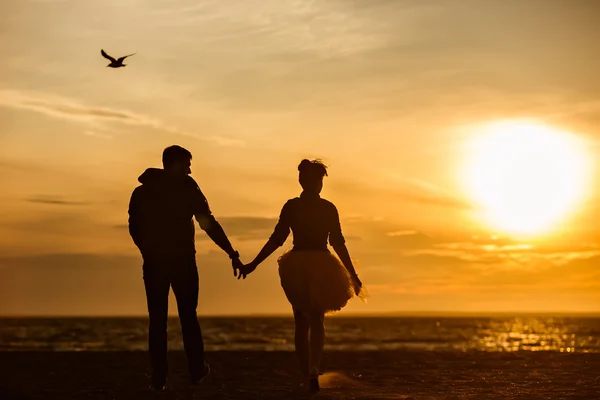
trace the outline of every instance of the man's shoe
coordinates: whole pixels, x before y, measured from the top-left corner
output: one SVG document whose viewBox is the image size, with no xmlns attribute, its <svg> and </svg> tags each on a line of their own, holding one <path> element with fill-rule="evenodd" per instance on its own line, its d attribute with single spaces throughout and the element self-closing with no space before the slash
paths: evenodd
<svg viewBox="0 0 600 400">
<path fill-rule="evenodd" d="M 166 381 L 164 380 L 154 380 L 154 379 L 151 381 L 150 388 L 151 389 L 158 392 L 162 392 L 166 391 Z"/>
<path fill-rule="evenodd" d="M 309 376 L 308 383 L 308 388 L 310 392 L 315 393 L 320 391 L 320 387 L 318 379 L 319 375 L 319 373 L 317 369 L 313 367 Z"/>
<path fill-rule="evenodd" d="M 209 364 L 205 363 L 204 362 L 203 370 L 200 374 L 194 375 L 192 377 L 192 383 L 195 384 L 199 384 L 210 374 L 211 370 Z"/>
</svg>

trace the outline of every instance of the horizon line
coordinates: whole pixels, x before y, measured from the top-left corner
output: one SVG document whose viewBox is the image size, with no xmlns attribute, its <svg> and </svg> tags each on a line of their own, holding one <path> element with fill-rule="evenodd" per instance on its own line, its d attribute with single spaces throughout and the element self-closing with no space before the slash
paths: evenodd
<svg viewBox="0 0 600 400">
<path fill-rule="evenodd" d="M 503 315 L 501 316 L 523 316 L 527 315 L 552 316 L 596 316 L 600 317 L 600 310 L 596 311 L 549 311 L 522 310 L 518 311 L 400 311 L 365 313 L 351 313 L 326 315 L 327 317 L 340 318 L 370 318 L 385 317 L 422 316 L 437 317 L 460 316 L 477 316 L 482 317 Z M 29 314 L 0 314 L 0 319 L 18 318 L 29 319 L 80 318 L 148 318 L 147 312 L 138 314 Z M 197 318 L 293 318 L 293 314 L 289 313 L 253 313 L 249 314 L 199 314 Z M 168 315 L 169 318 L 178 318 L 178 313 Z"/>
</svg>

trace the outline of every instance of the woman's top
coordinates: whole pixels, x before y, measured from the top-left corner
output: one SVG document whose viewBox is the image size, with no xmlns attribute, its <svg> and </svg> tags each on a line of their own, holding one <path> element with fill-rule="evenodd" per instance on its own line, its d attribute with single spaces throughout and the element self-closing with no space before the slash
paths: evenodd
<svg viewBox="0 0 600 400">
<path fill-rule="evenodd" d="M 327 246 L 328 241 L 332 246 L 344 244 L 345 239 L 342 233 L 338 212 L 334 204 L 322 198 L 317 194 L 308 194 L 303 192 L 299 197 L 287 201 L 283 207 L 277 224 L 269 240 L 282 246 L 289 235 L 290 229 L 293 233 L 293 250 L 297 251 L 314 250 L 328 251 Z"/>
</svg>

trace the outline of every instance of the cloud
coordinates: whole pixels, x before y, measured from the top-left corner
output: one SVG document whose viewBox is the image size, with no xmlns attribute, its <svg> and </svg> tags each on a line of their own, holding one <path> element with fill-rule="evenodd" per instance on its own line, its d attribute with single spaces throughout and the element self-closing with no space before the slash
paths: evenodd
<svg viewBox="0 0 600 400">
<path fill-rule="evenodd" d="M 271 233 L 277 223 L 277 218 L 242 216 L 232 216 L 228 217 L 220 217 L 216 219 L 220 223 L 228 237 L 240 240 L 267 240 Z M 196 224 L 196 240 L 210 240 Z M 113 225 L 115 229 L 128 229 L 128 224 Z"/>
<path fill-rule="evenodd" d="M 405 231 L 401 231 L 389 232 L 387 235 L 391 237 L 408 236 L 412 236 L 417 234 L 417 232 L 412 230 L 403 230 Z"/>
<path fill-rule="evenodd" d="M 454 251 L 487 252 L 524 252 L 533 249 L 535 245 L 523 243 L 516 243 L 510 244 L 504 243 L 488 243 L 459 242 L 455 243 L 442 243 L 435 245 L 436 248 Z"/>
<path fill-rule="evenodd" d="M 503 294 L 507 296 L 527 296 L 530 301 L 536 293 L 557 295 L 582 291 L 598 293 L 600 273 L 595 269 L 600 261 L 600 254 L 580 254 L 575 258 L 563 263 L 549 264 L 544 268 L 530 268 L 523 264 L 516 268 L 512 267 L 509 260 L 500 258 L 495 261 L 494 268 L 484 269 L 468 260 L 447 255 L 422 255 L 402 256 L 397 262 L 404 267 L 401 272 L 397 266 L 391 273 L 378 273 L 379 279 L 366 279 L 370 292 L 374 295 L 390 294 L 427 295 L 451 294 L 456 296 L 467 295 L 484 296 L 490 294 Z"/>
<path fill-rule="evenodd" d="M 0 160 L 0 168 L 10 170 L 32 173 L 37 173 L 41 172 L 46 171 L 45 167 L 39 165 L 35 165 L 27 163 L 19 162 L 12 161 Z"/>
<path fill-rule="evenodd" d="M 71 205 L 75 206 L 88 205 L 91 203 L 87 202 L 83 202 L 66 200 L 59 197 L 47 196 L 40 195 L 32 197 L 24 199 L 26 202 L 46 204 L 53 205 L 61 205 L 66 206 Z"/>
<path fill-rule="evenodd" d="M 22 256 L 0 257 L 0 266 L 14 268 L 24 268 L 38 266 L 42 266 L 48 269 L 67 269 L 73 267 L 79 267 L 89 269 L 98 268 L 102 269 L 111 266 L 115 266 L 119 268 L 127 266 L 136 267 L 139 262 L 139 257 L 135 257 L 123 255 L 105 254 L 77 253 L 50 253 L 45 254 Z"/>
<path fill-rule="evenodd" d="M 113 137 L 110 135 L 105 134 L 92 130 L 86 130 L 88 131 L 84 131 L 83 133 L 88 136 L 95 137 L 102 139 L 110 139 Z"/>
<path fill-rule="evenodd" d="M 472 204 L 460 199 L 437 186 L 425 181 L 411 178 L 400 178 L 401 186 L 399 190 L 402 197 L 415 202 L 455 208 L 466 209 L 472 208 Z"/>
<path fill-rule="evenodd" d="M 19 257 L 0 257 L 0 314 L 40 314 L 53 315 L 76 314 L 82 315 L 116 313 L 141 313 L 144 309 L 144 292 L 140 268 L 141 261 L 139 256 L 135 257 L 107 254 L 106 255 L 86 253 L 73 254 L 69 253 L 31 255 Z"/>
<path fill-rule="evenodd" d="M 589 283 L 600 276 L 595 267 L 600 259 L 600 247 L 593 243 L 543 243 L 518 241 L 507 237 L 489 236 L 470 236 L 468 232 L 440 233 L 424 233 L 417 229 L 384 220 L 355 219 L 351 221 L 353 229 L 360 230 L 366 240 L 351 247 L 351 255 L 359 260 L 359 269 L 369 289 L 374 296 L 390 295 L 395 296 L 452 295 L 458 298 L 475 294 L 485 296 L 511 292 L 510 296 L 520 296 L 533 302 L 532 292 L 545 296 L 554 290 L 560 295 L 581 289 L 590 293 L 598 289 L 598 285 Z"/>
<path fill-rule="evenodd" d="M 143 261 L 139 254 L 126 255 L 113 253 L 100 254 L 95 252 L 70 253 L 62 252 L 8 257 L 0 255 L 0 315 L 101 315 L 147 315 L 142 268 Z M 276 269 L 265 267 L 256 272 L 253 278 L 242 282 L 232 277 L 231 262 L 220 249 L 197 255 L 197 263 L 200 277 L 199 314 L 206 315 L 276 312 L 280 313 L 287 312 L 288 305 L 280 288 Z M 176 302 L 171 290 L 169 304 L 169 312 L 176 316 Z"/>
<path fill-rule="evenodd" d="M 364 13 L 357 13 L 355 4 L 350 9 L 331 2 L 316 2 L 308 0 L 261 0 L 259 8 L 256 2 L 242 2 L 233 9 L 228 5 L 220 1 L 210 0 L 194 6 L 171 6 L 167 9 L 156 9 L 161 14 L 168 13 L 170 23 L 187 25 L 201 30 L 203 34 L 202 41 L 216 41 L 223 44 L 228 44 L 237 49 L 244 47 L 250 48 L 257 52 L 264 52 L 266 56 L 272 55 L 274 49 L 291 54 L 301 53 L 310 56 L 326 57 L 343 56 L 379 46 L 384 39 L 377 25 L 368 24 L 368 20 L 363 17 Z"/>
<path fill-rule="evenodd" d="M 374 218 L 359 216 L 351 216 L 346 218 L 341 219 L 343 232 L 347 238 L 351 235 L 359 235 L 364 243 L 364 245 L 380 251 L 387 251 L 400 252 L 406 250 L 432 249 L 435 244 L 447 241 L 457 240 L 457 237 L 462 237 L 462 233 L 455 233 L 450 236 L 427 231 L 421 229 L 417 229 L 417 224 L 409 224 L 398 222 L 394 220 L 382 218 Z"/>
<path fill-rule="evenodd" d="M 15 90 L 0 89 L 0 106 L 37 112 L 55 118 L 100 126 L 104 123 L 117 123 L 149 127 L 173 134 L 192 137 L 197 139 L 206 140 L 222 146 L 235 146 L 244 145 L 241 141 L 214 135 L 199 135 L 188 132 L 164 123 L 157 119 L 125 110 L 117 110 L 108 108 L 85 105 L 75 100 L 47 93 Z M 88 129 L 83 132 L 87 135 L 98 136 L 106 137 L 107 136 Z"/>
<path fill-rule="evenodd" d="M 357 178 L 353 180 L 338 180 L 335 184 L 334 188 L 343 192 L 356 199 L 360 196 L 364 196 L 369 199 L 370 204 L 374 201 L 371 193 L 377 193 L 377 200 L 384 200 L 396 202 L 403 200 L 419 204 L 426 204 L 440 207 L 451 208 L 461 210 L 468 210 L 473 208 L 473 205 L 467 201 L 463 200 L 441 188 L 431 183 L 419 179 L 394 176 L 390 174 L 386 180 L 378 184 L 367 181 L 361 181 Z"/>
<path fill-rule="evenodd" d="M 234 216 L 230 217 L 219 217 L 218 220 L 221 225 L 228 236 L 240 240 L 267 240 L 277 223 L 277 218 L 242 216 Z M 201 230 L 197 234 L 198 238 L 207 238 Z"/>
<path fill-rule="evenodd" d="M 387 239 L 382 243 L 387 243 L 395 249 L 397 250 L 404 249 L 413 249 L 428 248 L 438 242 L 439 239 L 436 239 L 420 232 L 408 230 L 403 230 L 399 231 L 395 231 L 386 233 Z"/>
<path fill-rule="evenodd" d="M 600 250 L 592 248 L 585 248 L 573 247 L 569 249 L 556 249 L 539 247 L 529 243 L 514 243 L 510 244 L 461 242 L 459 243 L 437 243 L 428 248 L 410 249 L 401 252 L 406 257 L 413 257 L 426 256 L 448 258 L 453 258 L 467 262 L 475 269 L 488 272 L 493 270 L 502 271 L 520 271 L 524 270 L 539 271 L 550 269 L 565 265 L 573 261 L 591 259 L 600 255 Z"/>
<path fill-rule="evenodd" d="M 270 236 L 278 221 L 277 218 L 242 216 L 231 216 L 229 217 L 221 217 L 217 218 L 228 237 L 243 241 L 259 240 L 266 241 Z M 210 240 L 210 238 L 196 225 L 196 240 Z M 346 241 L 360 241 L 364 238 L 354 235 L 345 235 Z M 118 224 L 113 226 L 114 229 L 123 230 L 129 229 L 127 224 Z M 293 236 L 290 232 L 290 238 Z"/>
<path fill-rule="evenodd" d="M 42 234 L 60 235 L 62 234 L 81 235 L 81 229 L 91 223 L 88 212 L 87 214 L 84 209 L 78 208 L 59 207 L 35 213 L 30 212 L 25 215 L 16 218 L 6 219 L 2 221 L 2 227 L 12 229 L 19 232 L 23 232 L 32 239 L 39 237 Z M 44 201 L 43 204 L 49 204 Z M 57 203 L 49 203 L 52 205 Z"/>
</svg>

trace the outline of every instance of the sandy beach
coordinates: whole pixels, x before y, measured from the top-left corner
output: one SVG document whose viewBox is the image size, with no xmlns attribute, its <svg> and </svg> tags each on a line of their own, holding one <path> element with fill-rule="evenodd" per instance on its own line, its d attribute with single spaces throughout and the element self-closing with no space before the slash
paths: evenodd
<svg viewBox="0 0 600 400">
<path fill-rule="evenodd" d="M 395 351 L 391 352 L 330 352 L 325 355 L 321 380 L 323 389 L 314 399 L 413 399 L 417 400 L 466 399 L 600 399 L 600 354 L 574 354 L 550 352 L 489 353 L 481 352 L 428 352 Z M 286 399 L 309 398 L 296 371 L 294 354 L 290 352 L 232 352 L 207 352 L 207 359 L 214 370 L 209 378 L 199 386 L 189 386 L 187 378 L 184 353 L 170 352 L 171 370 L 168 393 L 154 393 L 147 389 L 147 352 L 0 352 L 0 398 L 5 400 L 28 399 L 68 400 L 75 399 Z"/>
</svg>

